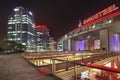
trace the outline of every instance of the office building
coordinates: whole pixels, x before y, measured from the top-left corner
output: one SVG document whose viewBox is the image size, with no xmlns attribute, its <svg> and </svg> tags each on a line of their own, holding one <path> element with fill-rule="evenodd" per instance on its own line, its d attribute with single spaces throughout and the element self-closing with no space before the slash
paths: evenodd
<svg viewBox="0 0 120 80">
<path fill-rule="evenodd" d="M 35 49 L 35 24 L 34 17 L 32 13 L 33 12 L 31 12 L 27 10 L 22 7 L 17 7 L 15 8 L 14 8 L 12 13 L 8 18 L 8 34 L 7 34 L 9 42 L 10 41 L 14 41 L 18 43 L 20 43 L 26 46 L 26 50 L 27 52 L 34 51 Z"/>
<path fill-rule="evenodd" d="M 56 47 L 55 46 L 56 42 L 55 42 L 53 37 L 50 37 L 49 40 L 49 50 L 52 51 L 56 51 Z"/>
<path fill-rule="evenodd" d="M 40 26 L 36 26 L 36 51 L 39 52 L 44 51 L 48 51 L 49 49 L 49 28 L 48 30 L 47 26 L 43 25 L 38 25 Z"/>
</svg>

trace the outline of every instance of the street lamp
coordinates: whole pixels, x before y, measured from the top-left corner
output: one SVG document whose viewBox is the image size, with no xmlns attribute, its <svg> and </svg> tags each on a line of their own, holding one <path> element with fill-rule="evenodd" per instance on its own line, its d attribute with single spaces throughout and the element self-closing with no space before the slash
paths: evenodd
<svg viewBox="0 0 120 80">
<path fill-rule="evenodd" d="M 75 53 L 74 55 L 74 80 L 77 80 L 76 69 L 75 58 Z"/>
</svg>

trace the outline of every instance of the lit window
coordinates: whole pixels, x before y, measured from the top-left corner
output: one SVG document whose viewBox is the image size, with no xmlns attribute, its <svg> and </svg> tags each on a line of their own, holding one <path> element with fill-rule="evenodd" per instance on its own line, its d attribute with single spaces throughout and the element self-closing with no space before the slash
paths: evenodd
<svg viewBox="0 0 120 80">
<path fill-rule="evenodd" d="M 26 22 L 21 22 L 24 24 L 28 24 L 28 22 L 24 21 Z"/>
<path fill-rule="evenodd" d="M 39 33 L 42 34 L 44 33 Z"/>
<path fill-rule="evenodd" d="M 111 20 L 110 19 L 108 23 L 111 23 L 113 21 Z"/>
<path fill-rule="evenodd" d="M 26 45 L 26 43 L 22 43 L 22 45 Z"/>
<path fill-rule="evenodd" d="M 37 41 L 40 41 L 40 38 L 37 38 Z"/>
<path fill-rule="evenodd" d="M 16 34 L 11 34 L 14 35 L 18 35 Z"/>
<path fill-rule="evenodd" d="M 9 18 L 12 19 L 13 19 L 13 17 Z"/>
<path fill-rule="evenodd" d="M 26 15 L 21 15 L 24 16 L 28 16 Z"/>
<path fill-rule="evenodd" d="M 18 40 L 22 40 L 19 38 L 15 39 Z"/>
<path fill-rule="evenodd" d="M 27 33 L 24 31 L 22 31 L 22 33 Z"/>
<path fill-rule="evenodd" d="M 10 33 L 9 31 L 8 34 Z"/>
<path fill-rule="evenodd" d="M 95 28 L 95 25 L 93 25 L 92 28 Z"/>
<path fill-rule="evenodd" d="M 18 20 L 16 23 L 20 23 Z"/>
<path fill-rule="evenodd" d="M 16 16 L 20 16 L 18 15 L 13 15 Z"/>
<path fill-rule="evenodd" d="M 10 38 L 10 39 L 7 40 L 14 40 Z"/>
<path fill-rule="evenodd" d="M 14 11 L 19 11 L 19 8 L 15 8 Z"/>
<path fill-rule="evenodd" d="M 34 36 L 34 34 L 30 32 L 26 32 L 29 34 Z"/>
<path fill-rule="evenodd" d="M 8 29 L 12 29 L 12 27 L 8 27 Z"/>
</svg>

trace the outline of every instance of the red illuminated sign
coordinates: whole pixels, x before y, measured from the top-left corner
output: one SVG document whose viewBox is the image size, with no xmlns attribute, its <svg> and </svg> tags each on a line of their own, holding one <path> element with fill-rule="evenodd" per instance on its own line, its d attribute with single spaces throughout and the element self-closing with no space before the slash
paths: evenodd
<svg viewBox="0 0 120 80">
<path fill-rule="evenodd" d="M 43 28 L 47 28 L 47 26 L 43 25 L 38 25 L 37 24 L 36 29 Z"/>
<path fill-rule="evenodd" d="M 40 28 L 40 25 L 39 25 L 37 26 L 36 27 L 36 28 Z"/>
<path fill-rule="evenodd" d="M 118 9 L 120 7 L 118 7 L 114 4 L 111 6 L 110 6 L 107 8 L 103 10 L 92 16 L 84 20 L 83 23 L 84 24 L 88 23 L 102 17 Z"/>
</svg>

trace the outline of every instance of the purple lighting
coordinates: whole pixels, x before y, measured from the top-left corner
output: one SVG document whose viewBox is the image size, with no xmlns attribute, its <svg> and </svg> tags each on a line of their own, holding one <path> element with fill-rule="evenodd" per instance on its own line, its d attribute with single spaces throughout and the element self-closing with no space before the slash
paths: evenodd
<svg viewBox="0 0 120 80">
<path fill-rule="evenodd" d="M 84 50 L 85 41 L 83 40 L 79 42 L 79 48 L 80 50 Z"/>
<path fill-rule="evenodd" d="M 75 41 L 72 45 L 72 50 L 76 51 L 80 51 L 85 50 L 85 40 L 81 40 L 83 41 Z"/>
<path fill-rule="evenodd" d="M 120 35 L 116 34 L 110 37 L 110 51 L 117 52 L 119 49 L 119 36 Z"/>
</svg>

